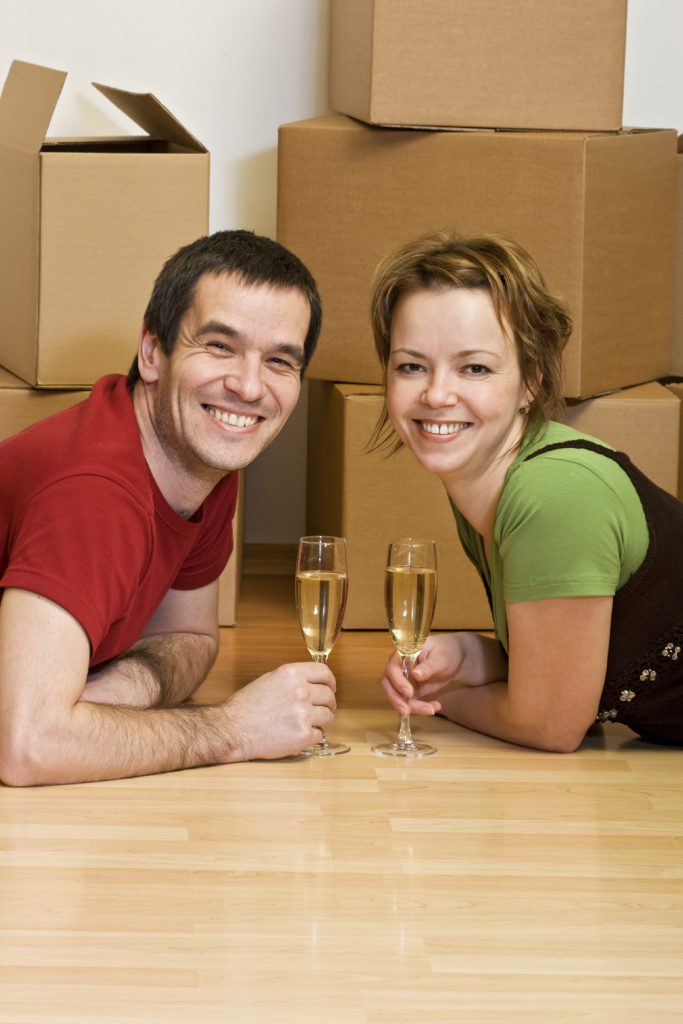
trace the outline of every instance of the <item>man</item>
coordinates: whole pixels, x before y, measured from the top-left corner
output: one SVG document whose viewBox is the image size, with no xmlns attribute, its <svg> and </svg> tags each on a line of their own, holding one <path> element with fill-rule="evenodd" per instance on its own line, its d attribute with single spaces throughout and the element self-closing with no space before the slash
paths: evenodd
<svg viewBox="0 0 683 1024">
<path fill-rule="evenodd" d="M 97 382 L 87 400 L 32 427 L 0 445 L 0 773 L 3 783 L 18 786 L 103 780 L 212 764 L 295 754 L 318 740 L 335 713 L 334 679 L 327 667 L 311 662 L 285 665 L 255 680 L 224 702 L 206 706 L 183 704 L 205 678 L 218 653 L 217 580 L 229 556 L 237 476 L 279 433 L 298 400 L 302 374 L 317 342 L 322 312 L 314 281 L 299 260 L 277 243 L 244 231 L 221 232 L 188 245 L 168 261 L 157 279 L 144 319 L 137 357 L 127 378 L 113 374 Z"/>
</svg>

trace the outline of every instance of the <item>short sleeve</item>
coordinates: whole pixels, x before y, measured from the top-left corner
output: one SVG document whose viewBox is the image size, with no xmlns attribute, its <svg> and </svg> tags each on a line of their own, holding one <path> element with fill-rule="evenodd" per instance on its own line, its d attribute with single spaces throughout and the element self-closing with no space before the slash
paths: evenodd
<svg viewBox="0 0 683 1024">
<path fill-rule="evenodd" d="M 142 506 L 125 488 L 103 477 L 80 475 L 63 479 L 47 487 L 32 498 L 15 527 L 11 541 L 8 565 L 0 581 L 0 586 L 21 588 L 40 594 L 64 608 L 82 625 L 94 650 L 102 640 L 111 624 L 125 615 L 148 566 L 152 547 L 149 518 Z"/>
<path fill-rule="evenodd" d="M 557 597 L 613 595 L 618 588 L 621 570 L 629 534 L 628 518 L 622 502 L 607 479 L 590 467 L 564 455 L 560 458 L 548 454 L 520 465 L 508 481 L 500 500 L 495 531 L 502 567 L 504 601 L 515 602 Z"/>
</svg>

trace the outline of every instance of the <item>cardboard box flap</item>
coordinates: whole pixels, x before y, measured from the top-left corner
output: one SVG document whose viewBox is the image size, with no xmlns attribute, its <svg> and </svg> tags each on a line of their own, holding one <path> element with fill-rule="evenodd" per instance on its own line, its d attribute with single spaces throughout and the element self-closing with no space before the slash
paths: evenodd
<svg viewBox="0 0 683 1024">
<path fill-rule="evenodd" d="M 66 78 L 66 72 L 15 60 L 9 70 L 0 100 L 0 142 L 13 148 L 28 152 L 39 153 Z"/>
<path fill-rule="evenodd" d="M 134 93 L 93 82 L 94 87 L 153 138 L 166 140 L 183 148 L 205 153 L 204 148 L 151 93 Z"/>
</svg>

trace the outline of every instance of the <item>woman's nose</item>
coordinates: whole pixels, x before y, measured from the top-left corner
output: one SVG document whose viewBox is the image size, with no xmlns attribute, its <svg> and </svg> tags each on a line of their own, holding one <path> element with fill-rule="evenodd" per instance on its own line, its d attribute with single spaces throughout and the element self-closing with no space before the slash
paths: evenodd
<svg viewBox="0 0 683 1024">
<path fill-rule="evenodd" d="M 433 373 L 429 377 L 425 383 L 425 387 L 421 397 L 424 404 L 434 408 L 457 404 L 457 390 L 450 374 Z"/>
</svg>

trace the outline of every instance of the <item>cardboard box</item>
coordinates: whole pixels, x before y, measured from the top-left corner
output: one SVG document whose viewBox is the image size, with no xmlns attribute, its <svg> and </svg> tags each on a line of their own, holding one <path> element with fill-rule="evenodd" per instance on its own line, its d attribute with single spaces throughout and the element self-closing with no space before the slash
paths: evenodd
<svg viewBox="0 0 683 1024">
<path fill-rule="evenodd" d="M 656 484 L 675 496 L 678 490 L 679 439 L 682 421 L 680 400 L 682 396 L 656 382 L 652 382 L 581 402 L 567 403 L 564 421 L 575 429 L 598 438 L 614 448 L 625 452 L 634 464 Z"/>
<path fill-rule="evenodd" d="M 553 4 L 544 0 L 373 0 L 331 0 L 330 87 L 332 108 L 370 123 L 385 125 L 455 126 L 615 130 L 621 128 L 626 30 L 626 0 L 576 0 Z"/>
<path fill-rule="evenodd" d="M 281 126 L 279 152 L 278 239 L 304 259 L 318 281 L 325 312 L 321 341 L 307 373 L 310 378 L 334 381 L 381 383 L 381 371 L 374 352 L 369 320 L 369 286 L 378 262 L 399 245 L 427 231 L 456 230 L 463 234 L 497 233 L 522 243 L 536 259 L 551 289 L 569 305 L 575 327 L 565 357 L 567 397 L 584 397 L 664 376 L 669 364 L 676 159 L 676 132 L 665 130 L 636 130 L 613 134 L 501 132 L 435 132 L 372 128 L 339 114 Z"/>
<path fill-rule="evenodd" d="M 674 278 L 671 351 L 669 367 L 669 373 L 676 375 L 683 375 L 683 136 L 678 137 L 676 206 L 674 256 Z"/>
<path fill-rule="evenodd" d="M 683 502 L 683 412 L 680 421 L 679 446 L 678 481 L 677 495 L 679 500 Z M 683 403 L 683 378 L 679 381 L 670 381 L 665 384 L 668 390 Z"/>
<path fill-rule="evenodd" d="M 86 399 L 89 393 L 88 389 L 72 390 L 40 390 L 29 387 L 26 383 L 4 369 L 0 366 L 0 442 L 50 415 L 64 410 Z"/>
<path fill-rule="evenodd" d="M 0 238 L 0 363 L 27 382 L 46 387 L 71 387 L 91 384 L 106 372 L 126 372 L 134 355 L 144 310 L 156 277 L 166 259 L 182 245 L 208 232 L 209 154 L 152 95 L 130 93 L 96 84 L 96 88 L 149 134 L 138 137 L 45 140 L 45 135 L 66 76 L 64 72 L 16 61 L 11 66 L 0 101 Z"/>
<path fill-rule="evenodd" d="M 240 473 L 239 491 L 235 514 L 232 525 L 233 533 L 233 552 L 219 580 L 218 624 L 222 627 L 234 626 L 236 622 L 241 580 L 244 522 L 244 475 Z"/>
<path fill-rule="evenodd" d="M 382 407 L 382 389 L 376 386 L 311 382 L 309 389 L 309 451 L 307 497 L 307 531 L 347 536 L 349 556 L 349 592 L 344 628 L 386 629 L 383 601 L 384 567 L 388 540 L 396 536 L 423 536 L 436 538 L 439 579 L 434 629 L 490 629 L 492 624 L 484 589 L 478 576 L 461 549 L 454 520 L 444 488 L 436 477 L 422 469 L 406 448 L 394 456 L 363 452 Z M 571 425 L 627 452 L 636 465 L 661 486 L 676 494 L 681 416 L 681 402 L 663 386 L 653 383 L 575 405 L 566 414 Z"/>
<path fill-rule="evenodd" d="M 0 442 L 48 416 L 61 411 L 87 398 L 88 390 L 40 390 L 29 387 L 21 380 L 0 367 Z M 243 480 L 241 475 L 237 510 L 233 522 L 234 550 L 229 562 L 222 574 L 219 583 L 219 626 L 231 626 L 235 624 L 241 574 L 241 559 L 243 524 Z"/>
</svg>

